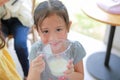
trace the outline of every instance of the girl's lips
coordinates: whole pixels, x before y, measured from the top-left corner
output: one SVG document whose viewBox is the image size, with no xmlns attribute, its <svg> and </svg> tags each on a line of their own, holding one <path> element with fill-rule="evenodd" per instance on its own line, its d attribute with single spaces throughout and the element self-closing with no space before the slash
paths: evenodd
<svg viewBox="0 0 120 80">
<path fill-rule="evenodd" d="M 51 46 L 55 47 L 56 46 L 60 44 L 60 42 L 53 42 L 52 44 L 51 42 Z"/>
</svg>

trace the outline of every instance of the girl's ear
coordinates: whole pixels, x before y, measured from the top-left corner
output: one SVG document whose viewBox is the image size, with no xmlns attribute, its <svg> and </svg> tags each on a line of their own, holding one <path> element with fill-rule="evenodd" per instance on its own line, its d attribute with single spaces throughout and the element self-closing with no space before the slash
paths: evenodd
<svg viewBox="0 0 120 80">
<path fill-rule="evenodd" d="M 69 32 L 72 22 L 73 21 L 69 21 L 68 28 L 68 32 Z"/>
</svg>

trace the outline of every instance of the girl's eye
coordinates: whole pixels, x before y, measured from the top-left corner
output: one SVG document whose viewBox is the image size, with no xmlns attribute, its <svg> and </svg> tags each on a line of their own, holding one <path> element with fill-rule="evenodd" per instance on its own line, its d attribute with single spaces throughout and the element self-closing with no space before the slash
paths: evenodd
<svg viewBox="0 0 120 80">
<path fill-rule="evenodd" d="M 43 30 L 45 31 L 41 31 L 44 33 L 48 33 L 48 30 Z"/>
<path fill-rule="evenodd" d="M 57 29 L 57 31 L 61 31 L 63 29 Z"/>
</svg>

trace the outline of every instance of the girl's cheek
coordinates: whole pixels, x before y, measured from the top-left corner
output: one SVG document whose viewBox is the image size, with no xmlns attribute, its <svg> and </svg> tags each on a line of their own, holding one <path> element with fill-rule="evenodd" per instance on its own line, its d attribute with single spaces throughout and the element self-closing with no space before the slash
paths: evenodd
<svg viewBox="0 0 120 80">
<path fill-rule="evenodd" d="M 42 42 L 45 44 L 49 43 L 48 42 L 48 40 L 46 39 L 42 39 Z"/>
<path fill-rule="evenodd" d="M 43 43 L 46 44 L 48 43 L 48 36 L 46 36 L 42 34 L 40 34 L 40 37 Z"/>
<path fill-rule="evenodd" d="M 60 38 L 67 39 L 67 33 L 63 34 L 62 35 L 61 33 Z"/>
<path fill-rule="evenodd" d="M 50 43 L 49 42 L 49 38 L 48 37 L 45 37 L 41 38 L 43 43 L 46 44 Z"/>
</svg>

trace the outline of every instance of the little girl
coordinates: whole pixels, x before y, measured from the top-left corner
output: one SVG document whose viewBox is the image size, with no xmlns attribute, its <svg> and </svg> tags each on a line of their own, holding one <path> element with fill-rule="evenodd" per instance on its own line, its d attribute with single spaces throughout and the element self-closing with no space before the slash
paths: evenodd
<svg viewBox="0 0 120 80">
<path fill-rule="evenodd" d="M 29 59 L 31 63 L 27 80 L 82 80 L 84 79 L 84 75 L 83 60 L 82 60 L 86 53 L 84 49 L 81 44 L 77 41 L 71 41 L 67 39 L 68 33 L 71 25 L 71 21 L 70 23 L 68 13 L 66 8 L 62 2 L 58 0 L 49 0 L 40 3 L 35 10 L 34 15 L 34 20 L 36 27 L 37 30 L 41 39 L 41 41 L 39 41 L 33 44 L 32 49 L 31 47 L 31 52 L 29 56 Z M 42 44 L 43 45 L 49 44 L 53 46 L 58 45 L 63 41 L 64 40 L 65 40 L 69 41 L 72 45 L 71 44 L 69 51 L 71 53 L 66 53 L 67 57 L 71 57 L 73 60 L 68 63 L 67 69 L 64 73 L 64 75 L 60 77 L 55 77 L 57 76 L 52 75 L 46 62 L 44 58 L 44 55 L 40 54 L 41 55 L 37 56 L 38 55 L 37 51 L 41 48 L 42 48 Z M 54 53 L 52 54 L 56 54 L 58 53 Z M 59 63 L 58 64 L 59 66 Z"/>
</svg>

